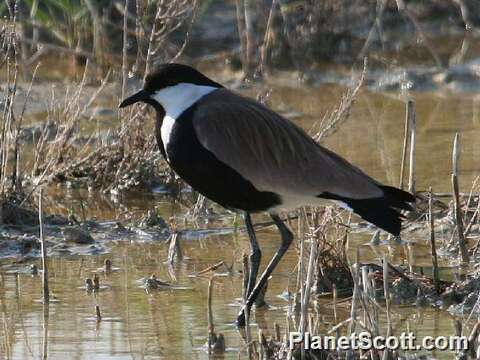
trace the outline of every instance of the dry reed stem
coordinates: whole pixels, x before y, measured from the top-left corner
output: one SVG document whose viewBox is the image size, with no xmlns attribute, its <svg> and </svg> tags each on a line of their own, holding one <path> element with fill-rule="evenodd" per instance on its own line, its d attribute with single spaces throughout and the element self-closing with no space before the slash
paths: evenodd
<svg viewBox="0 0 480 360">
<path fill-rule="evenodd" d="M 235 0 L 236 8 L 236 15 L 237 27 L 240 40 L 242 61 L 243 68 L 245 72 L 246 62 L 246 49 L 247 45 L 245 27 L 245 17 L 244 4 L 244 0 Z"/>
<path fill-rule="evenodd" d="M 43 272 L 42 273 L 42 280 L 43 300 L 44 304 L 49 304 L 49 289 L 48 276 L 47 253 L 46 244 L 44 236 L 43 217 L 43 189 L 40 189 L 39 193 L 38 204 L 39 223 L 40 241 L 41 245 L 42 267 Z"/>
<path fill-rule="evenodd" d="M 246 57 L 245 76 L 248 78 L 253 78 L 255 70 L 257 63 L 257 38 L 255 28 L 255 23 L 257 19 L 256 10 L 256 0 L 243 0 L 244 4 L 245 18 L 244 16 L 245 22 L 246 46 Z"/>
<path fill-rule="evenodd" d="M 271 34 L 271 29 L 273 25 L 273 20 L 277 6 L 277 0 L 272 0 L 266 26 L 264 35 L 263 39 L 263 43 L 260 50 L 260 73 L 264 75 L 267 71 L 267 60 L 269 56 L 269 53 L 272 39 Z"/>
<path fill-rule="evenodd" d="M 354 285 L 353 290 L 352 300 L 350 312 L 350 317 L 352 320 L 349 326 L 348 333 L 349 335 L 353 334 L 356 330 L 355 329 L 357 316 L 357 312 L 359 293 L 359 288 L 357 278 L 358 280 L 359 262 L 359 251 L 357 247 L 357 249 L 355 258 L 355 262 L 353 266 L 351 266 L 351 272 L 353 280 Z"/>
<path fill-rule="evenodd" d="M 212 305 L 212 297 L 213 285 L 214 277 L 212 276 L 209 281 L 208 290 L 207 306 L 208 332 L 208 352 L 209 356 L 211 355 L 213 343 L 212 340 L 213 340 L 214 328 L 213 316 Z"/>
<path fill-rule="evenodd" d="M 13 112 L 16 95 L 18 74 L 18 64 L 15 54 L 13 65 L 9 57 L 7 61 L 7 88 L 4 102 L 3 123 L 0 140 L 1 149 L 0 168 L 0 194 L 5 194 L 7 182 L 7 169 L 10 150 L 11 146 L 10 142 L 12 125 L 15 121 L 14 110 Z M 11 80 L 12 75 L 10 73 L 12 65 L 14 69 L 13 78 Z M 15 53 L 16 55 L 15 43 L 12 39 Z"/>
<path fill-rule="evenodd" d="M 473 225 L 476 223 L 480 209 L 480 195 L 478 195 L 478 181 L 480 178 L 478 175 L 474 180 L 471 187 L 465 207 L 465 211 L 463 220 L 464 224 L 468 222 L 467 226 L 464 231 L 464 237 L 467 238 L 471 230 Z M 475 196 L 477 197 L 477 205 L 469 221 L 468 219 L 468 213 L 471 205 Z M 475 246 L 472 252 L 475 253 Z"/>
<path fill-rule="evenodd" d="M 32 169 L 33 186 L 30 192 L 24 199 L 21 204 L 25 203 L 36 190 L 38 186 L 50 182 L 58 176 L 66 173 L 86 163 L 97 155 L 105 151 L 106 145 L 96 149 L 91 149 L 90 144 L 90 140 L 80 149 L 75 149 L 75 159 L 64 159 L 65 154 L 70 152 L 73 148 L 70 142 L 74 135 L 78 123 L 91 106 L 105 87 L 108 81 L 111 71 L 107 72 L 100 85 L 95 91 L 84 106 L 80 105 L 81 97 L 86 79 L 88 65 L 87 63 L 82 80 L 74 94 L 69 96 L 68 88 L 65 97 L 65 103 L 63 104 L 55 98 L 55 93 L 52 92 L 50 104 L 47 110 L 50 119 L 55 119 L 55 123 L 64 125 L 63 131 L 58 131 L 52 142 L 48 138 L 48 127 L 45 128 L 36 145 L 35 150 L 34 163 Z M 94 115 L 92 114 L 87 121 L 91 121 Z"/>
<path fill-rule="evenodd" d="M 244 275 L 243 284 L 243 302 L 245 321 L 245 329 L 244 327 L 245 335 L 245 341 L 247 348 L 248 356 L 250 360 L 252 357 L 251 339 L 250 322 L 250 307 L 246 306 L 248 297 L 248 282 L 250 270 L 249 258 L 247 254 L 243 254 L 243 277 Z"/>
<path fill-rule="evenodd" d="M 471 219 L 465 230 L 465 239 L 469 234 L 471 229 L 476 222 L 479 217 L 480 209 L 480 197 L 479 197 L 477 206 Z M 473 255 L 476 255 L 478 251 L 480 244 L 480 238 L 479 238 L 476 243 L 473 249 Z"/>
<path fill-rule="evenodd" d="M 334 323 L 337 324 L 338 322 L 338 317 L 337 302 L 338 296 L 337 289 L 335 284 L 333 284 L 333 309 Z M 341 334 L 340 333 L 339 331 L 336 331 L 336 335 L 337 337 Z"/>
<path fill-rule="evenodd" d="M 311 289 L 313 285 L 314 275 L 314 270 L 316 262 L 318 245 L 316 241 L 316 238 L 312 237 L 311 242 L 310 252 L 307 271 L 307 277 L 302 289 L 301 310 L 300 324 L 299 328 L 303 337 L 305 333 L 306 320 L 308 315 L 308 311 L 310 299 L 310 295 Z M 301 349 L 301 355 L 303 359 L 305 355 L 305 350 L 303 345 Z"/>
<path fill-rule="evenodd" d="M 183 256 L 180 244 L 180 239 L 181 235 L 179 232 L 175 232 L 171 235 L 170 240 L 168 252 L 168 257 L 167 262 L 170 264 L 174 264 L 175 256 L 180 262 L 183 258 Z"/>
<path fill-rule="evenodd" d="M 281 336 L 280 327 L 278 323 L 274 322 L 274 332 L 275 336 L 274 339 L 278 342 L 282 341 L 281 340 Z"/>
<path fill-rule="evenodd" d="M 416 161 L 416 115 L 415 104 L 411 99 L 408 103 L 407 113 L 409 117 L 410 139 L 409 167 L 409 174 L 408 191 L 413 194 L 415 194 L 416 180 L 415 181 Z"/>
<path fill-rule="evenodd" d="M 95 310 L 97 323 L 98 321 L 99 323 L 102 319 L 100 308 L 100 306 L 99 305 L 95 305 Z"/>
<path fill-rule="evenodd" d="M 42 354 L 41 356 L 42 360 L 47 360 L 48 358 L 48 340 L 49 320 L 49 303 L 44 302 L 43 307 L 43 328 L 42 349 Z"/>
<path fill-rule="evenodd" d="M 191 36 L 192 29 L 197 17 L 198 2 L 197 0 L 193 0 L 193 5 L 191 5 L 192 9 L 192 13 L 191 18 L 189 22 L 188 28 L 186 31 L 183 42 L 180 48 L 177 52 L 175 56 L 174 55 L 170 62 L 174 62 L 178 60 L 178 59 L 183 53 L 186 48 Z"/>
<path fill-rule="evenodd" d="M 361 75 L 356 85 L 353 89 L 349 89 L 342 97 L 341 101 L 337 109 L 336 109 L 327 117 L 321 120 L 319 124 L 315 123 L 312 129 L 316 128 L 318 130 L 309 130 L 314 132 L 313 139 L 319 143 L 323 138 L 332 134 L 340 123 L 348 120 L 353 106 L 357 98 L 359 92 L 364 83 L 368 67 L 368 63 L 367 58 L 365 58 Z"/>
<path fill-rule="evenodd" d="M 405 166 L 407 158 L 407 150 L 410 137 L 410 126 L 412 115 L 413 110 L 414 112 L 414 104 L 412 100 L 408 100 L 406 104 L 405 118 L 404 127 L 404 138 L 402 152 L 401 166 L 400 171 L 400 175 L 399 188 L 402 189 L 404 188 L 404 182 Z"/>
<path fill-rule="evenodd" d="M 454 139 L 452 155 L 452 184 L 454 200 L 454 212 L 458 238 L 458 243 L 460 251 L 463 266 L 469 263 L 469 256 L 465 241 L 464 232 L 463 219 L 460 201 L 459 191 L 458 176 L 459 159 L 460 153 L 459 135 L 457 132 Z"/>
<path fill-rule="evenodd" d="M 433 196 L 432 189 L 430 186 L 429 191 L 429 199 L 428 203 L 429 215 L 430 241 L 431 254 L 432 258 L 433 272 L 433 278 L 435 290 L 436 294 L 440 294 L 440 285 L 439 274 L 437 254 L 436 250 L 435 237 L 435 231 L 433 213 Z"/>
<path fill-rule="evenodd" d="M 20 140 L 20 133 L 23 120 L 33 85 L 40 63 L 38 63 L 35 67 L 26 95 L 22 108 L 19 119 L 17 120 L 16 129 L 14 137 L 14 154 L 13 159 L 14 163 L 12 167 L 12 189 L 17 190 L 21 186 L 20 169 Z M 17 185 L 17 180 L 19 182 Z"/>
<path fill-rule="evenodd" d="M 122 99 L 124 99 L 126 95 L 127 90 L 128 70 L 128 48 L 127 50 L 128 44 L 128 16 L 129 0 L 125 0 L 124 6 L 123 29 L 123 36 L 122 59 Z"/>
<path fill-rule="evenodd" d="M 383 278 L 384 296 L 386 305 L 387 323 L 387 336 L 391 335 L 392 331 L 391 313 L 390 310 L 390 301 L 389 280 L 389 275 L 388 268 L 389 270 L 388 262 L 386 256 L 384 256 L 383 259 Z"/>
<path fill-rule="evenodd" d="M 478 188 L 477 184 L 479 179 L 480 179 L 480 176 L 477 176 L 473 181 L 471 186 L 465 206 L 465 209 L 467 209 L 465 212 L 463 220 L 464 220 L 464 223 L 467 222 L 467 218 L 468 210 L 470 207 L 474 197 L 474 192 L 477 192 Z"/>
<path fill-rule="evenodd" d="M 259 328 L 258 331 L 258 341 L 259 347 L 257 357 L 260 360 L 264 360 L 265 357 L 266 347 L 265 345 L 266 341 L 261 328 Z"/>
<path fill-rule="evenodd" d="M 163 0 L 157 0 L 157 8 L 150 33 L 147 52 L 145 58 L 145 67 L 144 76 L 150 73 L 154 65 L 154 59 L 162 58 L 163 62 L 167 61 L 166 56 L 166 43 L 168 36 L 181 27 L 189 17 L 189 12 L 191 12 L 192 19 L 194 18 L 196 3 L 196 1 L 186 0 L 167 1 Z M 183 45 L 176 55 L 184 50 L 188 37 L 188 33 Z"/>
</svg>

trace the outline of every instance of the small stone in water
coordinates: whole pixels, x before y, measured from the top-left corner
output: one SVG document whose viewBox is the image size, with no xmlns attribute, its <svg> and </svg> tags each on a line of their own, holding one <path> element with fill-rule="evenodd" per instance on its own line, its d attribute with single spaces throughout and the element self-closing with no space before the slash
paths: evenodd
<svg viewBox="0 0 480 360">
<path fill-rule="evenodd" d="M 86 278 L 85 281 L 85 287 L 87 291 L 92 291 L 93 289 L 93 283 L 91 279 L 90 278 Z"/>
<path fill-rule="evenodd" d="M 106 272 L 110 272 L 112 269 L 112 261 L 109 259 L 105 259 L 104 264 L 104 268 Z"/>
<path fill-rule="evenodd" d="M 92 237 L 88 232 L 77 227 L 68 227 L 70 228 L 65 228 L 63 231 L 64 238 L 66 241 L 73 242 L 79 244 L 90 244 L 94 243 L 94 239 Z"/>
<path fill-rule="evenodd" d="M 38 273 L 38 269 L 37 265 L 33 264 L 30 265 L 30 269 L 29 269 L 31 274 L 33 275 L 37 275 Z"/>
<path fill-rule="evenodd" d="M 94 274 L 93 283 L 93 288 L 94 290 L 98 290 L 100 289 L 100 285 L 98 275 L 96 274 Z"/>
<path fill-rule="evenodd" d="M 158 289 L 162 287 L 168 287 L 171 285 L 167 283 L 157 279 L 155 275 L 153 273 L 150 277 L 145 280 L 145 285 L 147 289 Z"/>
</svg>

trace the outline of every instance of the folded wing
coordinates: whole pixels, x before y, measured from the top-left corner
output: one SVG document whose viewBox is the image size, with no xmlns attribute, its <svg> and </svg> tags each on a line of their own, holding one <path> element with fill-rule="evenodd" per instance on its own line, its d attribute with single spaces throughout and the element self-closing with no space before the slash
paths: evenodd
<svg viewBox="0 0 480 360">
<path fill-rule="evenodd" d="M 256 101 L 243 97 L 225 89 L 219 89 L 206 96 L 198 102 L 193 126 L 200 143 L 220 160 L 237 171 L 261 191 L 272 191 L 282 195 L 319 197 L 323 192 L 342 198 L 360 199 L 381 197 L 383 192 L 376 182 L 360 170 L 339 156 L 318 144 L 299 127 Z"/>
</svg>

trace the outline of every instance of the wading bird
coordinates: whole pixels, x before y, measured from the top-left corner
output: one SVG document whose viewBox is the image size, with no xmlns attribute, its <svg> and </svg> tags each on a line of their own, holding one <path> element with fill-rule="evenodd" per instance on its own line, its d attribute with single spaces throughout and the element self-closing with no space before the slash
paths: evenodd
<svg viewBox="0 0 480 360">
<path fill-rule="evenodd" d="M 243 212 L 251 246 L 250 262 L 251 266 L 247 287 L 247 301 L 237 317 L 237 325 L 244 326 L 245 313 L 251 306 L 272 272 L 292 242 L 293 236 L 278 215 L 279 211 L 298 208 L 303 205 L 319 205 L 326 199 L 332 200 L 356 213 L 365 220 L 394 235 L 399 235 L 403 218 L 399 210 L 411 210 L 410 203 L 415 201 L 414 195 L 393 187 L 382 185 L 336 154 L 318 144 L 298 126 L 258 102 L 230 91 L 191 67 L 179 64 L 164 64 L 147 76 L 142 90 L 127 98 L 120 104 L 122 108 L 141 101 L 154 107 L 157 113 L 156 128 L 156 138 L 161 152 L 172 169 L 195 190 L 226 208 Z M 261 257 L 250 213 L 267 211 L 281 234 L 281 245 L 255 285 Z"/>
</svg>

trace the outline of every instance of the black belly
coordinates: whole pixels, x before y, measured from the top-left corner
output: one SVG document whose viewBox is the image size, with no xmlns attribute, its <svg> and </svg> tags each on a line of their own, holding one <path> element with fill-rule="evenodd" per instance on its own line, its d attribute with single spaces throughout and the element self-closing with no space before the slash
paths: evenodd
<svg viewBox="0 0 480 360">
<path fill-rule="evenodd" d="M 192 121 L 192 117 L 195 110 L 195 105 L 187 110 L 176 120 L 172 130 L 167 148 L 167 152 L 170 165 L 177 174 L 194 189 L 211 200 L 227 208 L 242 210 L 250 212 L 264 211 L 282 203 L 280 197 L 273 192 L 259 191 L 246 179 L 229 166 L 217 159 L 215 155 L 202 146 L 196 136 Z"/>
</svg>

